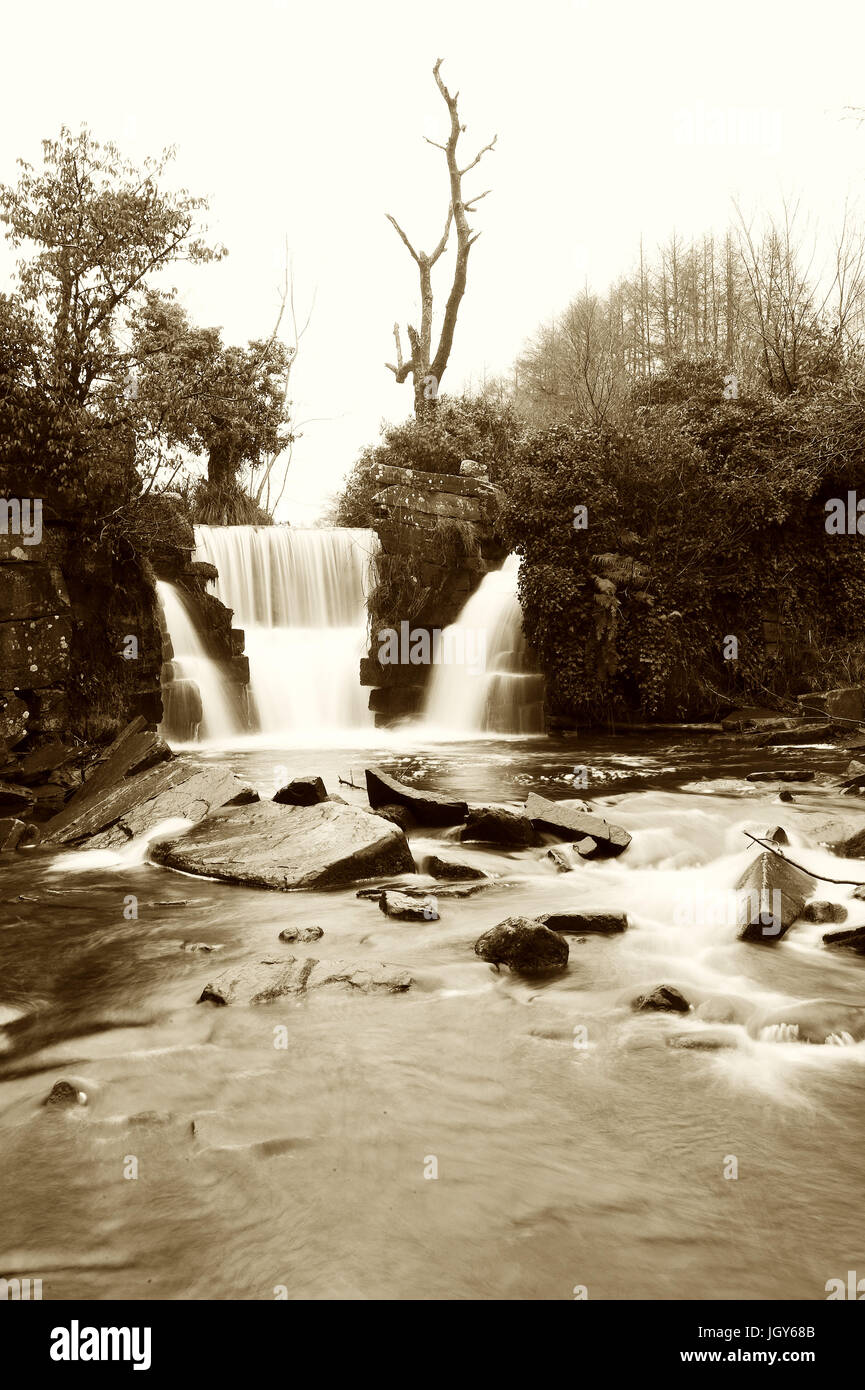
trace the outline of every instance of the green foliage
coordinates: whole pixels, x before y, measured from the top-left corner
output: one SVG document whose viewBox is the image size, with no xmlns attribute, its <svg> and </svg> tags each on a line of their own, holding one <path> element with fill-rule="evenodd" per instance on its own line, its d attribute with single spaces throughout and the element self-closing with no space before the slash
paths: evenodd
<svg viewBox="0 0 865 1390">
<path fill-rule="evenodd" d="M 626 427 L 556 424 L 527 438 L 502 482 L 506 500 L 501 526 L 504 541 L 524 557 L 520 579 L 526 630 L 547 674 L 550 709 L 592 721 L 629 712 L 671 718 L 710 714 L 731 700 L 786 693 L 810 681 L 826 686 L 834 677 L 817 659 L 842 658 L 860 625 L 865 584 L 861 537 L 827 535 L 823 502 L 858 486 L 865 496 L 865 415 L 859 382 L 810 396 L 724 398 L 723 373 L 709 362 L 677 364 L 649 390 L 634 394 Z M 782 637 L 780 652 L 768 655 L 763 621 L 777 613 Z M 723 660 L 724 638 L 738 638 L 738 661 Z M 574 508 L 588 508 L 588 529 L 574 529 Z"/>
</svg>

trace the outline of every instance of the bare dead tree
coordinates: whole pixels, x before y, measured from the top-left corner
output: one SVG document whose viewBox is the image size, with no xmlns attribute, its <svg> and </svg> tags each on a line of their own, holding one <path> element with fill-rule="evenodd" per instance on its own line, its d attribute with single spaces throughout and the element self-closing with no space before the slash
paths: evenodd
<svg viewBox="0 0 865 1390">
<path fill-rule="evenodd" d="M 451 129 L 445 145 L 426 138 L 428 143 L 444 152 L 447 164 L 450 196 L 444 232 L 432 253 L 416 250 L 403 229 L 391 214 L 385 214 L 417 265 L 420 284 L 421 313 L 420 328 L 408 323 L 406 330 L 411 354 L 404 358 L 399 323 L 394 324 L 397 363 L 386 363 L 400 385 L 411 377 L 413 385 L 415 414 L 419 419 L 433 411 L 452 347 L 459 307 L 466 289 L 469 252 L 480 233 L 471 231 L 467 216 L 490 190 L 463 200 L 462 180 L 496 144 L 497 135 L 462 168 L 459 163 L 458 142 L 467 127 L 461 123 L 458 110 L 459 93 L 450 94 L 440 75 L 442 59 L 438 59 L 433 69 L 434 78 L 448 109 Z M 446 250 L 452 226 L 456 228 L 457 246 L 453 278 L 446 304 L 437 348 L 433 354 L 433 305 L 432 270 Z"/>
<path fill-rule="evenodd" d="M 294 276 L 286 237 L 284 279 L 279 294 L 279 306 L 274 327 L 264 350 L 265 357 L 279 336 L 286 310 L 290 319 L 290 329 L 288 345 L 289 367 L 285 375 L 282 397 L 283 411 L 288 411 L 291 370 L 296 362 L 301 340 L 309 326 L 315 304 L 314 293 L 307 317 L 301 327 L 296 310 Z M 293 444 L 298 435 L 293 428 L 292 433 L 279 450 L 265 456 L 254 493 L 250 482 L 250 490 L 256 503 L 272 515 L 284 494 L 293 453 Z M 280 479 L 274 471 L 279 460 L 283 460 Z M 272 487 L 276 495 L 271 503 Z"/>
</svg>

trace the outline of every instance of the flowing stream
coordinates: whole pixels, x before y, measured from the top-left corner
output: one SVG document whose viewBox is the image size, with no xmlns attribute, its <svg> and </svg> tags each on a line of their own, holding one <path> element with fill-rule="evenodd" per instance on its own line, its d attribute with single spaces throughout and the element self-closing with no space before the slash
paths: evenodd
<svg viewBox="0 0 865 1390">
<path fill-rule="evenodd" d="M 43 1278 L 45 1298 L 276 1298 L 397 1299 L 572 1299 L 579 1285 L 594 1299 L 824 1299 L 826 1280 L 865 1268 L 865 1219 L 861 1201 L 864 1044 L 809 1046 L 759 1020 L 821 998 L 828 1013 L 865 1002 L 862 958 L 821 947 L 822 926 L 798 925 L 776 946 L 740 944 L 733 925 L 706 906 L 730 889 L 752 853 L 743 832 L 783 822 L 796 859 L 834 878 L 865 879 L 862 861 L 843 862 L 819 846 L 828 819 L 862 817 L 856 801 L 818 786 L 794 787 L 794 804 L 780 804 L 773 789 L 743 781 L 754 755 L 693 739 L 675 745 L 661 737 L 488 739 L 423 744 L 416 733 L 369 734 L 363 747 L 203 749 L 191 756 L 226 763 L 269 796 L 284 777 L 312 771 L 358 806 L 364 764 L 377 760 L 409 782 L 515 808 L 529 791 L 570 796 L 574 764 L 586 766 L 592 804 L 634 835 L 624 856 L 557 873 L 540 848 L 513 853 L 459 845 L 455 830 L 412 835 L 414 858 L 449 853 L 501 875 L 503 885 L 462 900 L 439 899 L 440 922 L 394 922 L 351 890 L 279 894 L 178 875 L 147 863 L 146 846 L 95 855 L 31 851 L 4 862 L 0 935 L 0 1155 L 0 1273 Z M 289 924 L 324 928 L 310 954 L 402 965 L 417 983 L 403 996 L 316 995 L 255 1008 L 198 1006 L 196 999 L 212 974 L 257 952 L 282 953 L 278 932 Z M 472 953 L 477 936 L 507 916 L 584 905 L 626 910 L 631 926 L 621 936 L 571 938 L 568 973 L 538 982 L 495 971 Z M 728 1000 L 738 1021 L 710 1025 L 694 1015 L 634 1014 L 629 1000 L 660 982 L 676 985 L 693 1002 Z M 847 760 L 833 750 L 799 749 L 759 754 L 764 766 L 800 763 L 837 773 Z M 41 1105 L 57 1078 L 78 1083 L 90 1102 L 70 1113 Z M 845 902 L 851 926 L 865 921 L 851 888 L 821 884 L 819 896 Z M 212 945 L 211 955 L 184 949 L 184 942 Z"/>
<path fill-rule="evenodd" d="M 356 664 L 366 644 L 364 596 L 373 537 L 364 531 L 199 527 L 198 555 L 219 567 L 218 593 L 246 632 L 255 731 L 241 731 L 177 589 L 160 585 L 180 683 L 175 713 L 190 733 L 183 756 L 228 767 L 269 797 L 292 776 L 314 773 L 352 804 L 366 806 L 363 767 L 377 762 L 408 783 L 518 810 L 529 792 L 573 797 L 575 767 L 584 768 L 592 808 L 632 833 L 623 856 L 557 871 L 544 846 L 513 852 L 460 844 L 458 829 L 410 833 L 418 873 L 406 880 L 438 894 L 440 921 L 394 922 L 350 889 L 280 894 L 174 873 L 151 864 L 145 838 L 118 851 L 29 851 L 3 857 L 0 961 L 0 1275 L 43 1280 L 44 1298 L 321 1299 L 572 1299 L 584 1287 L 590 1299 L 823 1299 L 827 1281 L 865 1268 L 865 1223 L 860 1196 L 865 1068 L 863 958 L 823 947 L 821 926 L 801 923 L 771 947 L 738 941 L 731 891 L 755 851 L 746 836 L 783 823 L 794 859 L 831 878 L 865 880 L 865 862 L 838 860 L 822 844 L 861 822 L 860 804 L 816 781 L 782 804 L 773 787 L 745 782 L 756 754 L 694 737 L 524 737 L 538 728 L 539 686 L 521 631 L 514 559 L 485 579 L 454 625 L 483 640 L 483 661 L 436 666 L 422 720 L 387 732 L 373 729 Z M 204 984 L 228 965 L 295 952 L 407 968 L 416 982 L 404 996 L 315 993 L 258 1007 L 198 1005 Z M 570 939 L 568 972 L 535 981 L 495 970 L 473 954 L 478 936 L 507 917 L 585 906 L 628 913 L 627 932 Z M 496 876 L 496 885 L 465 899 L 449 899 L 422 870 L 430 854 L 455 856 Z M 831 748 L 761 751 L 763 767 L 800 763 L 837 775 L 848 759 Z M 661 984 L 676 986 L 694 1006 L 687 1014 L 633 1012 L 633 998 Z M 845 904 L 848 927 L 865 923 L 865 905 L 848 886 L 821 883 L 818 896 Z M 69 1112 L 42 1104 L 56 1080 L 70 1080 L 89 1102 Z M 317 925 L 325 934 L 313 947 L 282 945 L 281 929 Z M 803 1005 L 810 1007 L 827 1045 L 799 1041 Z"/>
</svg>

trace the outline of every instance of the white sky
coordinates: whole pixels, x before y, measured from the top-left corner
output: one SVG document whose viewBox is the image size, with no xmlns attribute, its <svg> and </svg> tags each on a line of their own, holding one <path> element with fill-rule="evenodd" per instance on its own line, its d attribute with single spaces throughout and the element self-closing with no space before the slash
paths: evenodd
<svg viewBox="0 0 865 1390">
<path fill-rule="evenodd" d="M 865 128 L 843 118 L 845 106 L 865 106 L 865 4 L 860 0 L 723 0 L 442 0 L 423 6 L 408 0 L 246 0 L 151 0 L 136 6 L 112 0 L 5 0 L 2 16 L 5 59 L 0 101 L 0 181 L 14 181 L 16 156 L 38 162 L 41 139 L 83 122 L 135 158 L 177 144 L 176 182 L 211 198 L 210 230 L 231 252 L 220 265 L 178 270 L 175 280 L 198 323 L 222 325 L 229 341 L 265 334 L 272 325 L 286 236 L 291 247 L 299 306 L 317 300 L 292 383 L 296 417 L 309 421 L 297 446 L 282 517 L 298 524 L 313 519 L 382 421 L 404 418 L 411 410 L 410 386 L 397 387 L 383 363 L 393 359 L 392 322 L 415 317 L 416 269 L 383 215 L 392 211 L 416 244 L 430 250 L 440 236 L 447 205 L 444 157 L 421 138 L 443 139 L 447 114 L 430 73 L 438 55 L 450 90 L 460 89 L 467 153 L 498 133 L 498 147 L 465 182 L 475 192 L 492 187 L 473 224 L 484 231 L 474 250 L 445 391 L 508 370 L 526 337 L 588 281 L 599 289 L 634 263 L 641 234 L 650 249 L 676 229 L 685 236 L 727 224 L 733 195 L 755 212 L 795 193 L 822 228 L 836 222 L 846 196 L 865 205 Z M 439 304 L 447 290 L 447 271 L 441 261 Z"/>
</svg>

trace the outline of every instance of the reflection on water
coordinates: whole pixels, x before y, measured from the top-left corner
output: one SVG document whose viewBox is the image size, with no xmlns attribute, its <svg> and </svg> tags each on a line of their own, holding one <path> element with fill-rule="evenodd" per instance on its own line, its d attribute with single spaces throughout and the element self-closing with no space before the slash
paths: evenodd
<svg viewBox="0 0 865 1390">
<path fill-rule="evenodd" d="M 593 1298 L 823 1298 L 826 1280 L 865 1265 L 865 1224 L 860 1203 L 864 1045 L 819 1047 L 762 1038 L 754 1021 L 795 999 L 865 1005 L 862 959 L 824 952 L 821 927 L 801 926 L 771 949 L 737 943 L 734 927 L 699 907 L 731 888 L 751 852 L 743 834 L 781 821 L 790 833 L 795 858 L 829 876 L 865 879 L 865 863 L 840 861 L 819 848 L 819 824 L 851 809 L 851 799 L 797 786 L 792 807 L 738 779 L 752 764 L 741 754 L 643 739 L 382 746 L 372 754 L 403 777 L 478 801 L 521 802 L 529 790 L 561 796 L 576 763 L 588 766 L 588 795 L 634 835 L 627 855 L 560 875 L 537 853 L 492 853 L 457 844 L 457 831 L 424 832 L 412 840 L 416 856 L 444 849 L 501 874 L 511 884 L 461 901 L 439 900 L 440 922 L 396 923 L 350 891 L 280 895 L 173 874 L 127 856 L 18 855 L 2 864 L 0 958 L 0 1079 L 0 1272 L 44 1278 L 44 1298 L 269 1298 L 284 1284 L 291 1298 L 570 1299 L 581 1283 Z M 405 997 L 321 995 L 254 1009 L 211 1009 L 194 1003 L 211 974 L 256 952 L 280 953 L 279 930 L 318 923 L 326 933 L 311 953 L 406 966 L 418 983 Z M 475 938 L 505 916 L 585 905 L 627 910 L 632 926 L 622 937 L 573 939 L 566 976 L 535 983 L 495 972 L 472 955 Z M 364 805 L 362 772 L 370 751 L 257 749 L 196 755 L 223 760 L 267 794 L 285 777 L 313 771 L 348 800 Z M 678 986 L 695 1004 L 724 996 L 737 1023 L 631 1013 L 629 998 L 660 981 Z M 87 1090 L 90 1104 L 69 1114 L 39 1104 L 60 1076 Z M 825 884 L 819 895 L 846 902 L 849 926 L 865 923 L 865 904 Z M 835 770 L 838 755 L 796 750 L 796 760 Z M 723 1177 L 734 1155 L 739 1178 Z"/>
</svg>

